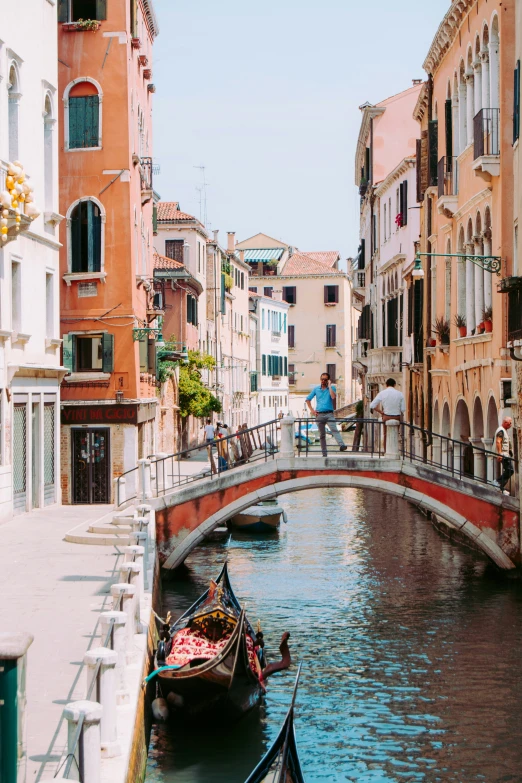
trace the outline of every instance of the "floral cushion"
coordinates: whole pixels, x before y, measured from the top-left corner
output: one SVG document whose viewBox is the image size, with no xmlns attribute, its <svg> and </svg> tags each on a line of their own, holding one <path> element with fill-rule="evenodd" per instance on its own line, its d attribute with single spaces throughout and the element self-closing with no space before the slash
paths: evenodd
<svg viewBox="0 0 522 783">
<path fill-rule="evenodd" d="M 198 630 L 192 630 L 185 628 L 177 632 L 173 638 L 171 651 L 166 661 L 167 665 L 183 666 L 195 659 L 209 660 L 215 657 L 226 645 L 232 634 L 225 634 L 218 642 L 213 642 Z M 249 664 L 253 672 L 257 677 L 261 678 L 261 669 L 253 641 L 250 636 L 246 634 L 246 640 Z"/>
</svg>

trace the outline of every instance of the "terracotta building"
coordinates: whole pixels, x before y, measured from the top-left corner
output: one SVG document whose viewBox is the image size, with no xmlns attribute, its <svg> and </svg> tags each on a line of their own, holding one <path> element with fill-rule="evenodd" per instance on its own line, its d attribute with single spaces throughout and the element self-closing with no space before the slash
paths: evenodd
<svg viewBox="0 0 522 783">
<path fill-rule="evenodd" d="M 62 384 L 62 457 L 61 478 L 64 503 L 104 503 L 112 500 L 112 478 L 135 466 L 137 460 L 154 452 L 157 405 L 154 338 L 159 329 L 153 283 L 153 177 L 152 154 L 152 48 L 158 29 L 151 0 L 124 2 L 59 0 L 58 6 L 60 211 L 67 218 L 60 227 L 61 329 L 63 340 L 63 362 L 69 371 Z"/>
<path fill-rule="evenodd" d="M 506 329 L 507 303 L 498 288 L 500 278 L 515 274 L 513 262 L 514 225 L 513 220 L 513 89 L 515 17 L 513 3 L 490 2 L 479 6 L 474 0 L 454 2 L 439 27 L 423 66 L 428 74 L 414 112 L 422 133 L 417 152 L 419 177 L 417 199 L 421 207 L 421 228 L 420 249 L 424 275 L 416 302 L 422 327 L 424 357 L 418 354 L 412 379 L 413 421 L 419 425 L 466 444 L 466 458 L 471 462 L 465 469 L 493 477 L 497 463 L 483 453 L 491 448 L 500 419 L 511 411 L 511 374 Z M 441 446 L 451 460 L 452 444 Z"/>
</svg>

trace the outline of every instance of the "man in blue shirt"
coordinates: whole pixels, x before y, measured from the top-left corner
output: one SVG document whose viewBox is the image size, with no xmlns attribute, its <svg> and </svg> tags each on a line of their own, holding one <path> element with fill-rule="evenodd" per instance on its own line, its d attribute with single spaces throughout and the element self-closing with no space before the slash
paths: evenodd
<svg viewBox="0 0 522 783">
<path fill-rule="evenodd" d="M 344 443 L 338 430 L 334 415 L 336 395 L 336 387 L 331 382 L 330 375 L 326 372 L 322 374 L 320 379 L 321 383 L 313 389 L 306 399 L 306 403 L 312 415 L 315 415 L 317 422 L 320 435 L 320 443 L 323 456 L 327 457 L 326 436 L 325 429 L 327 425 L 331 433 L 340 447 L 340 451 L 346 451 L 347 447 Z M 316 409 L 315 412 L 310 401 L 316 398 Z"/>
</svg>

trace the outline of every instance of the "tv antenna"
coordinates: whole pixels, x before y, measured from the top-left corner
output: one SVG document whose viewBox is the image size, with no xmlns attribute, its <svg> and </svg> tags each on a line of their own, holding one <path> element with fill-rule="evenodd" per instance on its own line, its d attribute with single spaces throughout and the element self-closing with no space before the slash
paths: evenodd
<svg viewBox="0 0 522 783">
<path fill-rule="evenodd" d="M 206 180 L 206 169 L 205 165 L 196 165 L 192 168 L 200 169 L 202 176 L 202 181 L 200 186 L 195 187 L 199 194 L 200 210 L 200 221 L 206 227 L 207 221 L 207 193 L 206 189 L 209 184 Z"/>
</svg>

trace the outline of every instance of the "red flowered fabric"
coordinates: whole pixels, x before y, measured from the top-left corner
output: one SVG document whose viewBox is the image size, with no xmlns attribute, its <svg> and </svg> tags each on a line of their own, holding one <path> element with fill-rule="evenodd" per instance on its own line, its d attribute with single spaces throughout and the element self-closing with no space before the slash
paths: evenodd
<svg viewBox="0 0 522 783">
<path fill-rule="evenodd" d="M 225 634 L 218 642 L 212 642 L 202 632 L 185 628 L 177 632 L 174 636 L 170 653 L 166 661 L 167 665 L 183 666 L 195 659 L 211 660 L 226 646 L 231 634 Z M 253 672 L 257 677 L 261 677 L 261 670 L 255 649 L 254 643 L 250 636 L 246 634 L 246 640 L 249 664 Z"/>
</svg>

